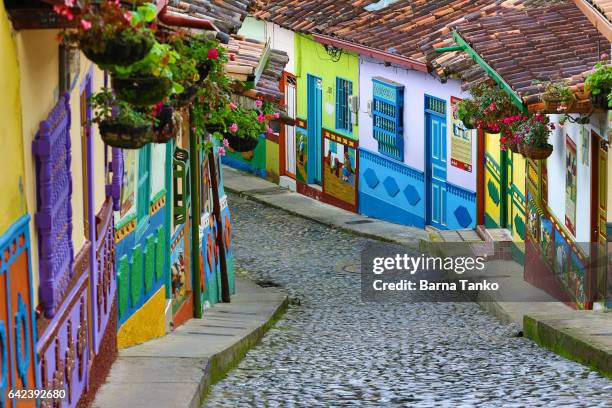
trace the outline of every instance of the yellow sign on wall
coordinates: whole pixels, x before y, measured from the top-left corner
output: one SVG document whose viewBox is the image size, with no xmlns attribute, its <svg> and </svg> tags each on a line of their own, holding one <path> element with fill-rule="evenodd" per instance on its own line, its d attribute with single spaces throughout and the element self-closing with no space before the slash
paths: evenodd
<svg viewBox="0 0 612 408">
<path fill-rule="evenodd" d="M 472 172 L 472 139 L 474 130 L 468 130 L 457 116 L 457 103 L 462 100 L 455 97 L 451 97 L 452 124 L 451 129 L 451 165 L 455 167 L 459 168 L 468 172 Z"/>
</svg>

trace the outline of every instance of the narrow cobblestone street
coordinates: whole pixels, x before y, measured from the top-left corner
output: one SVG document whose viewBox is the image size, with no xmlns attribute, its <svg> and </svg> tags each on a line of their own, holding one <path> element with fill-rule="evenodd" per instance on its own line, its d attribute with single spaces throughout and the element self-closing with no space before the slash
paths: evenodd
<svg viewBox="0 0 612 408">
<path fill-rule="evenodd" d="M 360 274 L 342 266 L 356 263 L 368 239 L 349 235 L 230 194 L 234 231 L 234 247 L 237 268 L 256 281 L 274 283 L 286 288 L 294 300 L 286 314 L 266 336 L 224 380 L 214 386 L 205 405 L 212 407 L 265 406 L 523 406 L 612 407 L 612 382 L 584 367 L 545 350 L 525 338 L 515 337 L 516 327 L 501 323 L 472 303 L 375 304 L 360 301 Z"/>
</svg>

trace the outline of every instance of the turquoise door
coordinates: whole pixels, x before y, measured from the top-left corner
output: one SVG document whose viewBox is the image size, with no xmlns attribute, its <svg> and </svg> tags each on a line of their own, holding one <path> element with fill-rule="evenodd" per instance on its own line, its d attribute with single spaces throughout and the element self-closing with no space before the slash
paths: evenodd
<svg viewBox="0 0 612 408">
<path fill-rule="evenodd" d="M 447 169 L 447 136 L 446 113 L 446 103 L 438 99 L 426 97 L 426 131 L 427 161 L 426 183 L 427 195 L 427 224 L 428 224 L 440 229 L 447 229 L 446 215 L 447 199 L 446 189 Z"/>
<path fill-rule="evenodd" d="M 309 74 L 307 80 L 307 110 L 308 146 L 308 166 L 307 170 L 308 176 L 308 183 L 322 184 L 321 170 L 322 156 L 322 138 L 321 134 L 322 122 L 322 80 L 315 76 Z"/>
</svg>

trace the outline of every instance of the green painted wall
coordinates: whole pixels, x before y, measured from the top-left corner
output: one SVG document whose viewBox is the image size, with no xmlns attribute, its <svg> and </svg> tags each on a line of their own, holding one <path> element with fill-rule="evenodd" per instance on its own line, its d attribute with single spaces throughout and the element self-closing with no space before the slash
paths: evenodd
<svg viewBox="0 0 612 408">
<path fill-rule="evenodd" d="M 297 106 L 297 116 L 307 120 L 307 74 L 315 75 L 323 80 L 323 96 L 322 119 L 323 127 L 345 135 L 354 139 L 358 139 L 358 125 L 353 125 L 353 130 L 351 136 L 336 129 L 335 124 L 336 80 L 337 76 L 353 82 L 353 95 L 359 95 L 359 60 L 356 54 L 344 52 L 338 61 L 334 62 L 323 46 L 313 40 L 308 36 L 296 34 L 295 38 L 296 60 L 296 73 L 298 77 Z"/>
</svg>

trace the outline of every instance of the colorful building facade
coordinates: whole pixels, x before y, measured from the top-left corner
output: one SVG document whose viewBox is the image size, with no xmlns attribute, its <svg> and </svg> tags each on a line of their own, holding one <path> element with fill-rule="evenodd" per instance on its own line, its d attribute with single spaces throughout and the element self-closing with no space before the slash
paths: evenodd
<svg viewBox="0 0 612 408">
<path fill-rule="evenodd" d="M 359 210 L 363 214 L 401 224 L 422 227 L 431 225 L 440 229 L 452 229 L 473 228 L 476 224 L 476 155 L 477 143 L 476 132 L 468 130 L 453 116 L 453 107 L 464 95 L 459 81 L 451 80 L 445 83 L 427 73 L 394 66 L 387 66 L 382 62 L 371 58 L 361 57 L 359 70 L 360 90 Z"/>
</svg>

